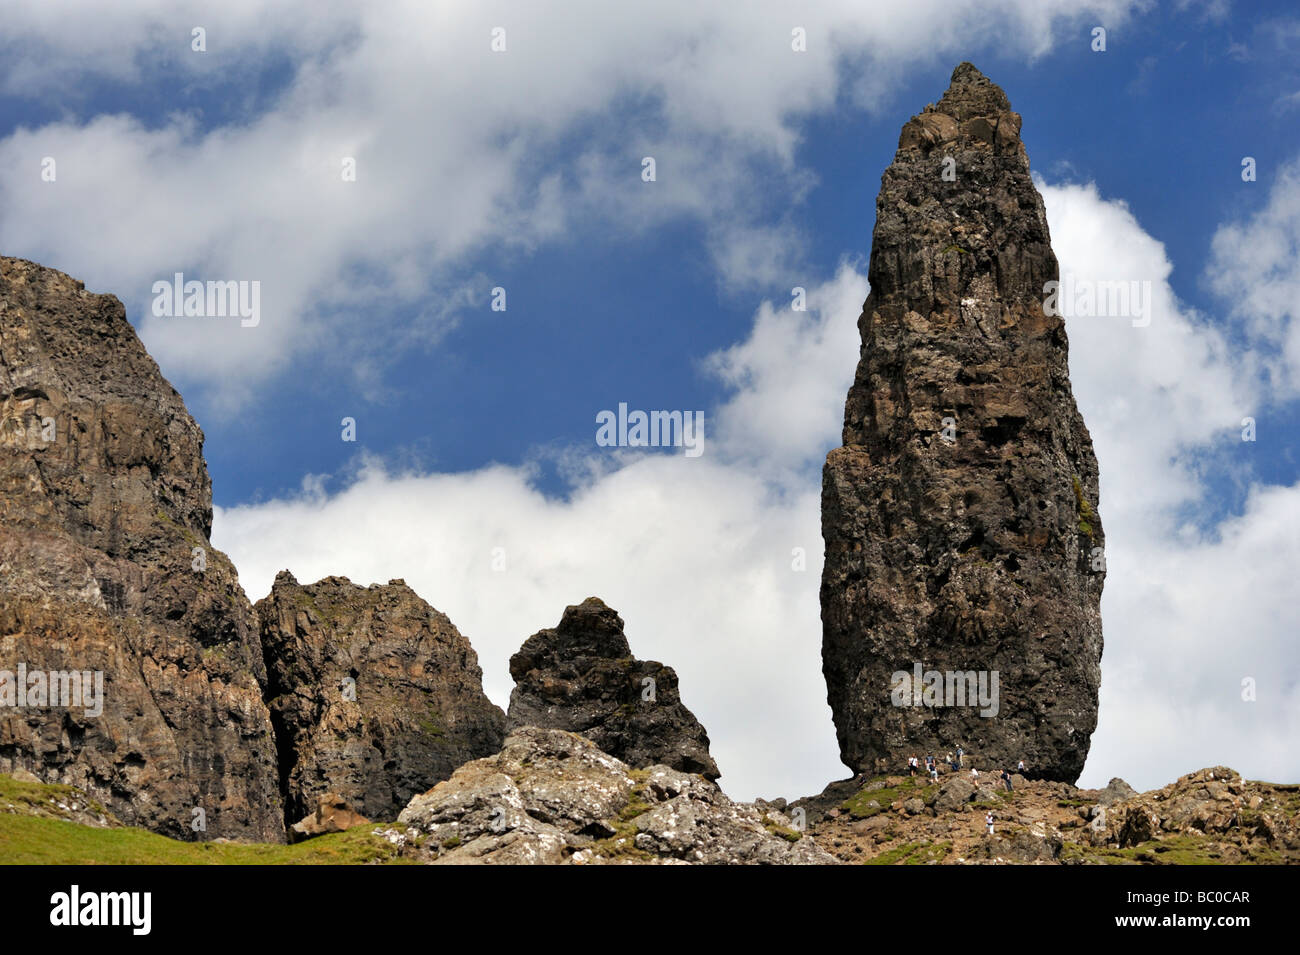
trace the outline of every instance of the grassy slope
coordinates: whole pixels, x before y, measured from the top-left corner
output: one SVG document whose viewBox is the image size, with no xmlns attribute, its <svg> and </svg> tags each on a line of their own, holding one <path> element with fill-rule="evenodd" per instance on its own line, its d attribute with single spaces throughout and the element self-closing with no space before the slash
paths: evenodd
<svg viewBox="0 0 1300 955">
<path fill-rule="evenodd" d="M 22 782 L 0 774 L 0 864 L 87 864 L 116 865 L 145 864 L 219 864 L 252 865 L 401 863 L 393 846 L 374 834 L 375 824 L 362 825 L 345 832 L 325 835 L 296 845 L 180 842 L 139 829 L 118 826 L 109 814 L 113 828 L 101 828 L 65 821 L 59 806 L 87 800 L 71 787 Z M 90 808 L 100 813 L 103 809 L 91 801 Z"/>
</svg>

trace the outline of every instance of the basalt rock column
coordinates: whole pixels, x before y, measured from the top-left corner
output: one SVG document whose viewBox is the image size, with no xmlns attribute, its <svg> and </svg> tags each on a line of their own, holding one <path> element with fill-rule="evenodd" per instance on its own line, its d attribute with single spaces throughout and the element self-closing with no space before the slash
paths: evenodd
<svg viewBox="0 0 1300 955">
<path fill-rule="evenodd" d="M 859 320 L 862 354 L 846 404 L 842 447 L 829 453 L 823 473 L 822 517 L 826 554 L 822 581 L 823 667 L 843 761 L 856 771 L 899 771 L 909 755 L 943 754 L 961 744 L 983 768 L 1013 767 L 1022 758 L 1034 775 L 1073 782 L 1082 769 L 1096 723 L 1102 642 L 1099 606 L 1104 577 L 1102 525 L 1097 514 L 1098 470 L 1090 438 L 1072 397 L 1064 320 L 1044 311 L 1045 283 L 1059 278 L 1042 201 L 1032 182 L 1017 116 L 1002 90 L 968 63 L 962 63 L 942 99 L 904 125 L 894 163 L 882 175 L 869 269 L 871 291 Z M 982 708 L 955 695 L 971 678 L 946 679 L 949 671 L 979 678 L 997 698 Z M 931 671 L 946 675 L 937 693 Z"/>
</svg>

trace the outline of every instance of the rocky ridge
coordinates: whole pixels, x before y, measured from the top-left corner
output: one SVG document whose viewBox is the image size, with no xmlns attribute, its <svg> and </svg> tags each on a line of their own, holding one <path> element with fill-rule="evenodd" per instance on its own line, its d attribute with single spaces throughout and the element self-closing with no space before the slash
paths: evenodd
<svg viewBox="0 0 1300 955">
<path fill-rule="evenodd" d="M 499 754 L 461 766 L 449 779 L 411 802 L 398 818 L 398 826 L 384 830 L 387 837 L 429 855 L 439 864 L 609 864 L 613 863 L 716 864 L 820 864 L 834 860 L 792 826 L 791 820 L 775 810 L 734 803 L 710 780 L 660 764 L 638 770 L 600 750 L 586 737 L 561 730 L 526 727 L 512 731 Z"/>
<path fill-rule="evenodd" d="M 201 430 L 145 350 L 115 296 L 91 294 L 67 275 L 23 260 L 2 257 L 0 264 L 0 770 L 76 787 L 126 824 L 181 839 L 215 838 L 283 842 L 287 825 L 313 812 L 322 793 L 341 793 L 371 815 L 391 818 L 412 798 L 468 760 L 497 751 L 503 738 L 504 714 L 484 697 L 476 654 L 453 625 L 398 581 L 368 590 L 333 577 L 307 588 L 283 574 L 257 617 L 228 558 L 211 546 L 212 496 Z M 342 700 L 342 678 L 352 679 L 356 700 Z"/>
<path fill-rule="evenodd" d="M 864 864 L 1173 864 L 1300 863 L 1300 786 L 1248 781 L 1229 768 L 1215 767 L 1188 774 L 1162 789 L 1140 794 L 1117 778 L 1102 790 L 1080 789 L 1068 783 L 1014 777 L 1011 790 L 989 772 L 973 783 L 964 773 L 945 773 L 937 784 L 908 776 L 863 777 L 832 784 L 823 794 L 781 806 L 788 813 L 804 810 L 812 839 L 842 862 Z M 986 821 L 990 812 L 994 818 L 994 835 L 987 834 Z"/>
</svg>

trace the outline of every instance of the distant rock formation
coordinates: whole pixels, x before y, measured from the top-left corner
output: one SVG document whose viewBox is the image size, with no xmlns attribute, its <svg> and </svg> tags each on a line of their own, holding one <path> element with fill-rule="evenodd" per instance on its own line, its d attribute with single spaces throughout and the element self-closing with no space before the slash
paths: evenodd
<svg viewBox="0 0 1300 955">
<path fill-rule="evenodd" d="M 184 839 L 224 837 L 284 841 L 272 728 L 261 692 L 265 669 L 253 613 L 229 559 L 211 545 L 212 500 L 201 431 L 139 340 L 115 296 L 91 294 L 65 274 L 20 259 L 0 258 L 0 771 L 29 770 L 45 782 L 77 786 L 126 823 Z M 98 680 L 103 696 L 91 703 L 83 692 Z"/>
<path fill-rule="evenodd" d="M 481 669 L 473 648 L 446 616 L 431 607 L 400 580 L 365 588 L 335 576 L 304 587 L 286 570 L 276 576 L 271 594 L 256 605 L 268 664 L 268 698 L 280 748 L 287 819 L 297 821 L 315 812 L 322 795 L 335 794 L 366 818 L 391 820 L 417 794 L 446 778 L 461 764 L 499 751 L 504 737 L 504 714 L 483 694 Z"/>
<path fill-rule="evenodd" d="M 715 780 L 721 775 L 709 751 L 709 739 L 703 727 L 680 700 L 676 672 L 660 663 L 633 658 L 620 615 L 593 596 L 579 605 L 567 607 L 557 628 L 540 631 L 528 639 L 510 661 L 510 674 L 516 682 L 507 713 L 509 729 L 527 726 L 562 729 L 582 734 L 604 751 L 636 768 L 659 764 Z"/>
<path fill-rule="evenodd" d="M 829 453 L 823 474 L 822 517 L 826 553 L 822 583 L 823 667 L 843 761 L 855 771 L 899 771 L 909 755 L 943 754 L 959 745 L 978 751 L 988 767 L 1015 766 L 1023 758 L 1034 776 L 1073 782 L 1082 770 L 1097 719 L 1102 633 L 1099 605 L 1104 578 L 1103 531 L 1097 512 L 1098 470 L 1090 437 L 1073 399 L 1068 373 L 1065 321 L 1044 309 L 1046 283 L 1059 278 L 1041 198 L 1033 185 L 1016 115 L 1003 92 L 969 63 L 962 63 L 942 99 L 903 126 L 895 159 L 882 178 L 869 268 L 870 292 L 859 321 L 862 355 L 846 403 L 842 447 Z M 984 674 L 988 691 L 998 673 L 996 707 L 964 707 L 947 673 Z M 945 680 L 935 696 L 930 671 Z"/>
<path fill-rule="evenodd" d="M 714 785 L 695 775 L 660 765 L 638 770 L 604 752 L 585 737 L 559 730 L 524 727 L 511 732 L 500 754 L 463 765 L 451 778 L 413 800 L 397 820 L 407 831 L 393 830 L 392 839 L 418 834 L 440 864 L 600 864 L 625 862 L 719 864 L 817 864 L 835 860 L 794 827 L 791 820 L 775 810 L 733 803 Z"/>
</svg>

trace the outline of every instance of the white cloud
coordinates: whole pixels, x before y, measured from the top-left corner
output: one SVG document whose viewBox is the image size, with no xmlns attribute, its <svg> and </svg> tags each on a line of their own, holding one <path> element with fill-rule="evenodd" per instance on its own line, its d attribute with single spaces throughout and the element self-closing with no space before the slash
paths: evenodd
<svg viewBox="0 0 1300 955">
<path fill-rule="evenodd" d="M 707 421 L 704 455 L 631 454 L 613 471 L 594 445 L 569 452 L 596 460 L 568 502 L 548 499 L 530 486 L 527 468 L 494 467 L 466 474 L 398 474 L 370 461 L 347 489 L 329 497 L 313 484 L 295 499 L 217 510 L 213 541 L 232 556 L 251 595 L 265 595 L 276 572 L 287 566 L 304 582 L 339 573 L 365 584 L 402 577 L 468 635 L 480 656 L 488 694 L 504 707 L 509 695 L 508 658 L 532 632 L 557 624 L 564 606 L 597 594 L 623 615 L 634 654 L 673 665 L 681 678 L 683 699 L 707 727 L 729 793 L 797 796 L 847 773 L 839 763 L 821 671 L 818 590 L 822 554 L 816 469 L 794 468 L 838 443 L 843 401 L 856 363 L 856 319 L 866 292 L 864 278 L 847 266 L 824 285 L 809 287 L 809 313 L 797 314 L 762 306 L 754 335 L 717 364 L 746 386 L 729 405 Z M 492 570 L 493 549 L 504 548 L 507 570 Z M 804 550 L 807 569 L 794 571 L 794 548 Z"/>
<path fill-rule="evenodd" d="M 801 115 L 833 106 L 846 75 L 878 105 L 905 65 L 938 64 L 977 44 L 995 44 L 1001 55 L 1042 55 L 1061 32 L 1086 20 L 1121 23 L 1134 3 L 1104 0 L 1079 10 L 1065 0 L 919 0 L 899 8 L 837 0 L 806 9 L 771 0 L 747 4 L 744 11 L 686 0 L 612 6 L 602 0 L 562 4 L 260 3 L 86 3 L 25 4 L 7 11 L 0 88 L 71 105 L 60 122 L 15 132 L 0 142 L 0 165 L 31 173 L 0 180 L 0 245 L 126 296 L 132 315 L 144 314 L 151 282 L 181 270 L 203 279 L 258 279 L 263 285 L 263 322 L 254 330 L 229 322 L 142 318 L 141 333 L 166 374 L 212 390 L 231 409 L 306 352 L 344 372 L 354 363 L 373 378 L 375 361 L 404 337 L 402 310 L 463 283 L 466 256 L 528 250 L 595 222 L 632 232 L 684 215 L 704 224 L 723 285 L 781 281 L 801 247 L 771 228 L 773 208 L 795 203 L 808 181 L 794 163 Z M 196 111 L 147 122 L 120 115 L 79 116 L 91 106 L 79 93 L 98 79 L 150 91 L 161 81 L 165 84 L 253 104 L 210 127 Z M 357 299 L 356 281 L 380 288 L 394 315 L 339 308 Z M 281 56 L 292 74 L 284 90 L 263 90 L 250 77 Z M 38 181 L 39 161 L 49 155 L 60 164 L 57 183 Z M 339 163 L 347 155 L 358 159 L 358 182 L 342 183 Z M 208 53 L 190 51 L 190 29 L 207 28 Z M 640 182 L 643 155 L 657 158 L 658 182 Z M 507 52 L 489 51 L 490 29 L 506 27 Z M 808 30 L 808 53 L 790 51 L 794 26 Z"/>
<path fill-rule="evenodd" d="M 1281 400 L 1300 396 L 1300 160 L 1282 166 L 1262 208 L 1244 220 L 1224 225 L 1215 234 L 1212 246 L 1213 258 L 1208 274 L 1216 292 L 1234 305 L 1234 314 L 1244 323 L 1250 342 L 1261 350 L 1272 385 Z M 1244 183 L 1242 189 L 1256 188 Z"/>
<path fill-rule="evenodd" d="M 1246 470 L 1255 445 L 1240 441 L 1241 419 L 1269 396 L 1259 389 L 1254 356 L 1230 338 L 1226 321 L 1211 322 L 1178 300 L 1168 281 L 1172 269 L 1162 244 L 1145 232 L 1123 202 L 1103 199 L 1094 185 L 1040 184 L 1061 269 L 1082 279 L 1151 281 L 1154 307 L 1150 326 L 1135 328 L 1128 318 L 1068 318 L 1072 388 L 1094 440 L 1101 471 L 1100 511 L 1106 532 L 1107 579 L 1101 608 L 1105 637 L 1100 720 L 1082 783 L 1101 786 L 1118 774 L 1141 788 L 1154 788 L 1203 765 L 1227 764 L 1253 778 L 1293 779 L 1300 775 L 1300 759 L 1288 742 L 1300 734 L 1300 688 L 1283 674 L 1294 673 L 1294 613 L 1288 580 L 1300 554 L 1300 543 L 1291 529 L 1300 506 L 1300 487 L 1255 487 L 1243 512 L 1208 530 L 1191 518 L 1215 509 L 1207 462 L 1218 462 L 1225 471 Z M 1257 702 L 1242 702 L 1240 681 L 1249 676 L 1260 681 Z"/>
<path fill-rule="evenodd" d="M 843 402 L 857 358 L 856 320 L 865 290 L 863 277 L 846 265 L 830 281 L 809 288 L 810 313 L 792 314 L 786 301 L 760 306 L 749 338 L 705 362 L 736 389 L 709 420 L 710 442 L 701 458 L 652 454 L 611 470 L 607 459 L 572 448 L 573 472 L 586 474 L 571 501 L 548 500 L 530 486 L 527 469 L 499 467 L 458 475 L 390 474 L 371 464 L 348 490 L 218 511 L 215 542 L 232 555 L 251 594 L 265 593 L 275 572 L 286 565 L 304 581 L 339 572 L 365 584 L 401 576 L 468 634 L 481 655 L 489 695 L 504 705 L 510 688 L 505 662 L 526 636 L 557 621 L 563 605 L 596 593 L 624 614 L 634 653 L 668 662 L 681 673 L 684 698 L 710 731 L 728 792 L 741 797 L 807 794 L 842 776 L 821 674 L 818 588 L 821 560 L 818 461 L 838 441 Z M 1295 672 L 1289 582 L 1300 548 L 1291 531 L 1300 510 L 1300 488 L 1257 488 L 1243 513 L 1209 532 L 1180 522 L 1180 508 L 1204 501 L 1208 488 L 1188 460 L 1218 446 L 1252 396 L 1241 356 L 1226 346 L 1222 334 L 1180 304 L 1166 281 L 1171 270 L 1163 249 L 1119 202 L 1103 200 L 1093 186 L 1042 186 L 1061 267 L 1084 279 L 1150 279 L 1158 308 L 1146 329 L 1120 319 L 1070 319 L 1074 390 L 1098 447 L 1108 554 L 1101 718 L 1083 783 L 1103 786 L 1115 774 L 1150 789 L 1200 766 L 1224 762 L 1253 777 L 1294 779 L 1300 771 L 1291 741 L 1300 729 L 1300 692 L 1283 675 Z M 1242 703 L 1240 681 L 1251 675 L 1259 681 L 1259 701 Z M 491 548 L 505 547 L 509 570 L 492 573 Z M 807 571 L 790 570 L 794 547 L 806 549 Z"/>
</svg>

